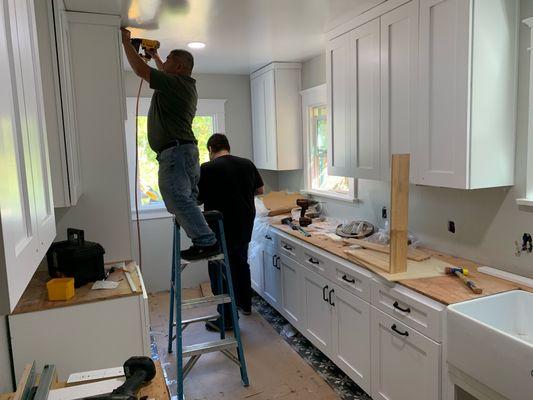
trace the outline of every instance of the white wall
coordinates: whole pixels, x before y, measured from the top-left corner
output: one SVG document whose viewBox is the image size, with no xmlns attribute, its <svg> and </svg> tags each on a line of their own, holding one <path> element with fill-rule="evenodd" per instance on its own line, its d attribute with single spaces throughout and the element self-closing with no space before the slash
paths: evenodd
<svg viewBox="0 0 533 400">
<path fill-rule="evenodd" d="M 409 229 L 419 236 L 425 244 L 433 248 L 527 276 L 533 276 L 533 254 L 516 257 L 514 253 L 514 240 L 521 240 L 523 232 L 533 232 L 533 210 L 517 207 L 515 199 L 525 196 L 526 149 L 527 141 L 529 70 L 528 54 L 526 50 L 529 45 L 529 29 L 524 24 L 520 24 L 518 113 L 515 186 L 510 188 L 485 189 L 472 191 L 414 186 L 410 187 Z M 381 214 L 381 206 L 388 206 L 390 193 L 388 184 L 381 182 L 359 180 L 358 189 L 360 202 L 354 204 L 324 199 L 327 214 L 345 219 L 365 219 L 382 225 Z M 321 55 L 303 64 L 302 73 L 303 89 L 325 83 L 325 56 Z M 279 173 L 279 189 L 297 190 L 302 188 L 303 180 L 301 171 Z M 529 0 L 521 0 L 521 20 L 533 15 L 533 2 Z M 456 222 L 456 234 L 447 233 L 447 222 L 450 218 Z M 533 169 L 530 165 L 529 169 L 532 174 Z"/>
<path fill-rule="evenodd" d="M 197 79 L 197 89 L 199 98 L 208 99 L 226 99 L 225 108 L 225 127 L 232 149 L 233 154 L 252 159 L 252 153 L 250 84 L 248 75 L 223 75 L 201 74 L 193 76 Z M 172 240 L 172 221 L 169 217 L 164 219 L 141 220 L 141 236 L 143 255 L 143 276 L 149 292 L 168 290 L 169 286 Z M 182 276 L 184 287 L 191 287 L 208 280 L 206 263 L 199 263 L 188 268 Z M 126 96 L 133 97 L 137 95 L 140 80 L 131 72 L 126 72 Z M 277 188 L 277 173 L 269 171 L 260 171 L 263 177 L 268 190 Z M 135 249 L 134 253 L 137 254 L 137 245 L 136 222 L 132 221 L 132 235 Z M 151 97 L 152 92 L 144 83 L 141 97 Z M 190 242 L 182 230 L 182 247 L 188 247 Z"/>
</svg>

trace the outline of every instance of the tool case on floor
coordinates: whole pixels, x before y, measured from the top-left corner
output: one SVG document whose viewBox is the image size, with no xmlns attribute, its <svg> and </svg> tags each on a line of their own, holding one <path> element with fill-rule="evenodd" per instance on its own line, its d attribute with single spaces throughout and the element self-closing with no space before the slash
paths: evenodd
<svg viewBox="0 0 533 400">
<path fill-rule="evenodd" d="M 105 250 L 100 244 L 93 242 L 85 241 L 83 230 L 68 228 L 67 231 L 68 240 L 53 243 L 47 253 L 48 269 L 50 277 L 54 278 L 61 277 L 73 277 L 75 281 L 75 287 L 79 287 L 84 285 L 89 282 L 105 279 L 104 261 L 103 257 Z"/>
</svg>

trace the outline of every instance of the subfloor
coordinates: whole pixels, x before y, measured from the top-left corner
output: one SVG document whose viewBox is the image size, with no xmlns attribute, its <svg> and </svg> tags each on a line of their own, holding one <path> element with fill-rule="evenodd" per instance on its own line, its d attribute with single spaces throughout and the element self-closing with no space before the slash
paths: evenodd
<svg viewBox="0 0 533 400">
<path fill-rule="evenodd" d="M 253 303 L 253 312 L 251 316 L 240 316 L 240 324 L 250 382 L 250 386 L 245 388 L 241 385 L 239 368 L 220 352 L 203 355 L 185 380 L 185 392 L 186 400 L 244 399 L 257 400 L 304 400 L 331 400 L 336 399 L 349 400 L 353 399 L 370 400 L 368 396 L 302 336 L 294 331 L 279 314 L 260 298 L 256 296 Z M 169 292 L 162 292 L 150 296 L 150 314 L 152 330 L 152 344 L 154 356 L 159 357 L 164 368 L 171 395 L 176 396 L 176 355 L 167 353 L 168 337 L 168 320 Z M 184 332 L 184 345 L 217 339 L 218 335 L 206 331 L 203 322 L 189 326 Z M 201 297 L 210 290 L 203 285 L 204 293 L 201 288 L 195 289 L 186 289 L 183 294 L 185 298 Z M 194 315 L 204 315 L 215 311 L 215 307 L 207 307 L 184 312 L 184 318 Z"/>
</svg>

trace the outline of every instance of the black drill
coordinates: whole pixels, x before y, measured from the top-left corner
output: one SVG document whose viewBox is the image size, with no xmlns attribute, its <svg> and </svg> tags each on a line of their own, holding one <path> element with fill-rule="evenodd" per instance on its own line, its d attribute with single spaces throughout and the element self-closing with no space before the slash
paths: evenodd
<svg viewBox="0 0 533 400">
<path fill-rule="evenodd" d="M 129 358 L 124 364 L 124 371 L 126 378 L 124 384 L 114 390 L 110 393 L 101 395 L 87 397 L 83 400 L 89 399 L 94 400 L 137 400 L 137 392 L 142 384 L 150 382 L 156 376 L 156 369 L 153 361 L 148 357 L 139 356 Z"/>
</svg>

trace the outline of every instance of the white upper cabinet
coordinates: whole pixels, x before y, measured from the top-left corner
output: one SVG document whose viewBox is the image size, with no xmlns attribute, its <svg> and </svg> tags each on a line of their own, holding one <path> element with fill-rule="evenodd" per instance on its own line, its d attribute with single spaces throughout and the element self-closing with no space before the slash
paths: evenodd
<svg viewBox="0 0 533 400">
<path fill-rule="evenodd" d="M 420 70 L 418 155 L 419 183 L 426 185 L 470 189 L 514 185 L 514 175 L 517 67 L 517 48 L 518 2 L 511 0 L 486 0 L 482 1 L 450 0 L 420 0 L 420 47 L 419 66 Z"/>
<path fill-rule="evenodd" d="M 257 168 L 271 170 L 293 170 L 302 168 L 301 106 L 300 92 L 301 82 L 301 65 L 297 63 L 280 63 L 274 62 L 251 74 L 252 127 L 253 131 L 253 146 L 254 162 Z"/>
<path fill-rule="evenodd" d="M 66 207 L 76 205 L 82 193 L 80 162 L 79 151 L 78 124 L 76 115 L 75 92 L 72 75 L 69 25 L 63 0 L 48 0 L 36 2 L 36 13 L 39 45 L 43 75 L 42 87 L 49 92 L 50 100 L 45 106 L 45 110 L 52 175 L 52 183 L 55 207 Z"/>
<path fill-rule="evenodd" d="M 381 80 L 381 122 L 380 126 L 381 150 L 381 174 L 382 180 L 390 180 L 390 163 L 392 154 L 411 154 L 411 165 L 416 165 L 416 154 L 413 150 L 416 146 L 417 118 L 417 103 L 416 96 L 417 84 L 418 38 L 418 1 L 413 1 L 389 12 L 380 18 Z M 416 182 L 416 168 L 410 168 L 410 174 L 411 182 Z"/>
<path fill-rule="evenodd" d="M 330 143 L 329 174 L 383 180 L 389 180 L 391 154 L 411 153 L 411 183 L 432 186 L 466 189 L 472 189 L 514 185 L 514 173 L 516 108 L 518 3 L 513 0 L 417 0 L 407 1 L 398 0 L 385 2 L 329 32 L 326 58 Z"/>
<path fill-rule="evenodd" d="M 379 41 L 380 29 L 379 20 L 376 19 L 354 30 L 351 34 L 351 45 L 352 67 L 349 72 L 352 79 L 350 109 L 350 114 L 352 137 L 350 146 L 353 176 L 366 179 L 380 179 L 380 134 L 379 130 L 380 118 L 380 84 L 379 63 L 380 45 Z"/>
<path fill-rule="evenodd" d="M 33 4 L 31 0 L 10 0 L 2 2 L 0 9 L 0 56 L 5 62 L 1 64 L 2 95 L 0 101 L 1 124 L 0 129 L 0 309 L 0 314 L 8 313 L 13 310 L 55 236 L 55 223 L 44 117 L 43 99 Z"/>
</svg>

